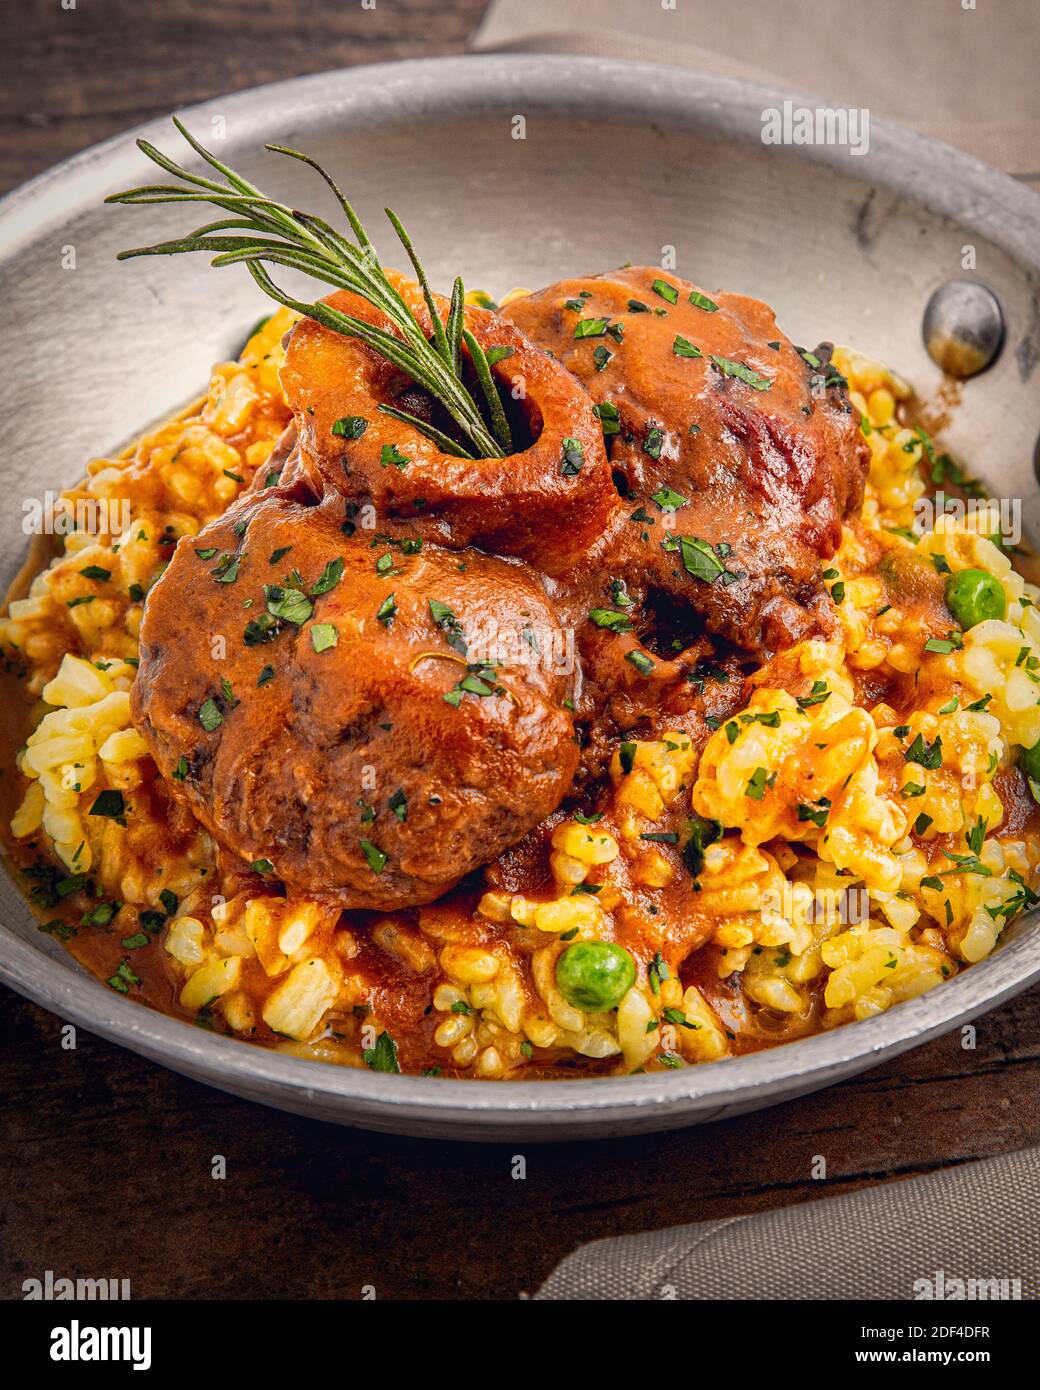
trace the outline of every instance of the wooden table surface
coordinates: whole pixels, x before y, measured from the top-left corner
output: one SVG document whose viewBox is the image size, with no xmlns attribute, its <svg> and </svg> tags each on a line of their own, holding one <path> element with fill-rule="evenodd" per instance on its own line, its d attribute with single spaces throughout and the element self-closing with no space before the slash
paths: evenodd
<svg viewBox="0 0 1040 1390">
<path fill-rule="evenodd" d="M 535 1289 L 560 1258 L 584 1240 L 797 1202 L 1040 1142 L 1040 989 L 979 1021 L 974 1051 L 953 1034 L 842 1086 L 782 1107 L 697 1130 L 598 1145 L 476 1146 L 402 1140 L 337 1129 L 226 1098 L 81 1032 L 75 1051 L 62 1048 L 61 1021 L 4 990 L 0 1004 L 3 1127 L 0 1139 L 0 1297 L 19 1297 L 23 1278 L 54 1275 L 130 1278 L 134 1297 L 357 1298 L 371 1285 L 379 1298 L 512 1298 Z M 75 10 L 63 10 L 58 0 L 24 0 L 7 20 L 7 70 L 0 85 L 0 186 L 10 186 L 100 138 L 171 108 L 254 83 L 350 63 L 461 51 L 483 8 L 483 0 L 379 0 L 373 12 L 350 0 L 161 0 L 79 0 Z M 512 1177 L 515 1153 L 526 1156 L 526 1179 Z M 826 1158 L 827 1180 L 811 1177 L 816 1155 Z M 217 1155 L 226 1160 L 226 1177 L 212 1176 Z"/>
</svg>

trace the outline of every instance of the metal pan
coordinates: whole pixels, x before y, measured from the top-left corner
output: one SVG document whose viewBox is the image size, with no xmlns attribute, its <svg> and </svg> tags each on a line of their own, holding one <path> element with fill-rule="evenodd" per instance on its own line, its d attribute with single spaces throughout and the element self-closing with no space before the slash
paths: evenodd
<svg viewBox="0 0 1040 1390">
<path fill-rule="evenodd" d="M 672 246 L 680 275 L 766 298 L 796 342 L 833 338 L 883 358 L 927 396 L 940 382 L 920 339 L 923 308 L 935 287 L 961 274 L 965 246 L 974 246 L 976 272 L 1002 301 L 1008 341 L 996 365 L 966 386 L 943 439 L 998 495 L 1020 499 L 1035 536 L 1038 502 L 1033 460 L 1040 415 L 1034 369 L 1040 358 L 1040 199 L 971 159 L 901 128 L 871 120 L 869 151 L 856 155 L 849 146 L 763 144 L 763 113 L 790 95 L 670 68 L 597 59 L 505 56 L 411 62 L 323 74 L 223 97 L 185 113 L 189 126 L 236 167 L 292 200 L 315 192 L 304 171 L 262 153 L 265 140 L 301 146 L 335 171 L 371 227 L 389 202 L 408 225 L 435 281 L 457 268 L 492 293 L 632 261 L 655 263 Z M 460 1082 L 378 1074 L 302 1061 L 211 1034 L 129 1003 L 92 979 L 36 928 L 18 890 L 0 881 L 0 977 L 59 1016 L 220 1089 L 287 1110 L 376 1130 L 470 1140 L 541 1140 L 629 1134 L 683 1126 L 770 1105 L 852 1075 L 995 1006 L 1040 978 L 1040 930 L 1035 916 L 1017 923 L 997 953 L 937 989 L 876 1018 L 759 1054 L 665 1074 L 551 1083 Z M 6 408 L 0 474 L 8 503 L 0 516 L 4 585 L 15 575 L 27 550 L 20 503 L 73 482 L 88 457 L 111 450 L 197 393 L 213 362 L 235 350 L 257 315 L 257 295 L 245 275 L 161 260 L 116 267 L 116 250 L 177 231 L 178 209 L 156 208 L 133 215 L 100 205 L 106 193 L 148 180 L 150 168 L 126 134 L 73 158 L 13 193 L 0 206 L 0 281 L 7 315 Z M 156 122 L 135 133 L 162 142 L 170 127 Z"/>
</svg>

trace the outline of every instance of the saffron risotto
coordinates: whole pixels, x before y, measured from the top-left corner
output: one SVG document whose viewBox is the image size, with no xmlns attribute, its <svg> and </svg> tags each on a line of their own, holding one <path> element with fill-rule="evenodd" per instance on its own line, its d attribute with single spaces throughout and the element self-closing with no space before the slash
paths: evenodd
<svg viewBox="0 0 1040 1390">
<path fill-rule="evenodd" d="M 939 516 L 924 534 L 914 533 L 915 507 L 933 484 L 964 481 L 909 416 L 910 389 L 885 367 L 847 349 L 834 353 L 873 456 L 863 508 L 825 574 L 839 621 L 834 639 L 804 641 L 749 674 L 740 699 L 699 750 L 681 730 L 617 747 L 600 816 L 553 817 L 546 831 L 553 888 L 531 895 L 507 890 L 500 876 L 418 911 L 352 914 L 293 896 L 219 848 L 165 788 L 129 715 L 143 601 L 180 537 L 195 535 L 266 469 L 290 415 L 278 383 L 290 313 L 279 310 L 252 336 L 239 361 L 217 366 L 202 404 L 147 435 L 123 458 L 91 461 L 84 484 L 62 496 L 65 504 L 130 502 L 118 529 L 77 529 L 0 622 L 8 685 L 25 714 L 8 773 L 9 851 L 42 925 L 115 990 L 210 1027 L 290 1053 L 348 1065 L 484 1078 L 632 1073 L 706 1062 L 870 1017 L 930 989 L 993 952 L 1012 917 L 1035 904 L 1040 824 L 1016 756 L 1040 742 L 1040 592 L 1012 567 L 994 503 Z M 574 940 L 612 940 L 639 915 L 636 981 L 610 1013 L 584 1013 L 559 992 L 555 964 Z M 1007 613 L 960 631 L 919 581 L 922 565 L 933 576 L 981 569 L 1000 581 Z M 695 876 L 694 931 L 654 933 L 655 899 L 681 873 Z M 895 685 L 909 694 L 898 709 L 876 695 Z"/>
</svg>

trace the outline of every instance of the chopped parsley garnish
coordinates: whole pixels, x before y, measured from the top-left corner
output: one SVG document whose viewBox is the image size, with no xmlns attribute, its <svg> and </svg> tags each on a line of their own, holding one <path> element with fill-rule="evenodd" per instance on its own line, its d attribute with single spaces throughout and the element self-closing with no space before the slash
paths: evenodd
<svg viewBox="0 0 1040 1390">
<path fill-rule="evenodd" d="M 593 352 L 594 367 L 597 372 L 603 371 L 611 359 L 614 354 L 604 345 L 597 345 Z"/>
<path fill-rule="evenodd" d="M 815 680 L 810 695 L 796 697 L 796 703 L 800 709 L 805 709 L 825 702 L 829 697 L 830 693 L 824 680 Z"/>
<path fill-rule="evenodd" d="M 268 683 L 275 678 L 276 672 L 274 666 L 270 665 L 265 665 L 258 676 L 257 683 L 258 688 Z"/>
<path fill-rule="evenodd" d="M 172 772 L 172 777 L 176 780 L 186 780 L 188 773 L 188 762 L 186 756 L 181 754 Z"/>
<path fill-rule="evenodd" d="M 360 842 L 360 846 L 369 867 L 375 875 L 380 875 L 383 871 L 389 857 L 370 840 L 362 838 Z"/>
<path fill-rule="evenodd" d="M 637 650 L 630 650 L 626 655 L 626 660 L 630 662 L 642 676 L 648 676 L 653 673 L 654 665 L 653 661 L 643 653 Z"/>
<path fill-rule="evenodd" d="M 632 620 L 628 614 L 605 608 L 589 609 L 588 617 L 596 626 L 616 632 L 626 632 L 632 629 Z"/>
<path fill-rule="evenodd" d="M 271 874 L 274 870 L 274 865 L 269 859 L 261 858 L 251 862 L 250 868 L 255 872 L 261 874 Z"/>
<path fill-rule="evenodd" d="M 655 460 L 660 460 L 665 438 L 665 431 L 659 426 L 654 425 L 649 427 L 642 443 L 643 452 Z"/>
<path fill-rule="evenodd" d="M 657 950 L 648 969 L 648 980 L 653 994 L 659 994 L 661 983 L 671 978 L 671 972 L 661 953 Z"/>
<path fill-rule="evenodd" d="M 607 317 L 596 317 L 598 318 L 579 319 L 575 326 L 573 335 L 575 339 L 582 339 L 601 336 L 606 332 L 609 321 Z"/>
<path fill-rule="evenodd" d="M 693 290 L 688 297 L 688 301 L 692 305 L 708 312 L 717 312 L 719 307 L 716 303 L 707 296 L 696 290 Z"/>
<path fill-rule="evenodd" d="M 383 444 L 380 450 L 380 462 L 383 467 L 391 465 L 403 469 L 412 461 L 410 457 L 402 454 L 398 449 L 396 444 Z"/>
<path fill-rule="evenodd" d="M 977 856 L 981 853 L 986 832 L 989 823 L 980 816 L 976 821 L 966 837 L 969 848 L 973 855 Z"/>
<path fill-rule="evenodd" d="M 118 819 L 124 817 L 128 809 L 122 792 L 117 790 L 102 790 L 96 798 L 90 810 L 89 815 Z"/>
<path fill-rule="evenodd" d="M 111 571 L 96 565 L 88 565 L 78 572 L 89 579 L 101 581 L 106 581 L 111 579 Z"/>
<path fill-rule="evenodd" d="M 799 822 L 811 822 L 821 829 L 825 825 L 831 806 L 831 800 L 826 797 L 822 797 L 812 804 L 798 803 L 797 808 L 797 814 Z"/>
<path fill-rule="evenodd" d="M 600 421 L 604 437 L 620 433 L 620 416 L 616 405 L 609 401 L 605 401 L 594 405 L 593 412 Z"/>
<path fill-rule="evenodd" d="M 932 653 L 947 654 L 962 648 L 963 644 L 959 633 L 951 633 L 947 639 L 931 638 L 924 643 L 924 651 Z"/>
<path fill-rule="evenodd" d="M 264 612 L 248 622 L 244 630 L 243 637 L 246 646 L 255 646 L 272 641 L 277 637 L 280 630 L 278 622 L 269 613 Z"/>
<path fill-rule="evenodd" d="M 767 377 L 755 371 L 745 364 L 717 355 L 712 355 L 710 361 L 726 376 L 736 378 L 757 390 L 764 391 L 771 389 L 772 381 Z"/>
<path fill-rule="evenodd" d="M 397 612 L 395 596 L 392 592 L 387 597 L 380 606 L 376 614 L 376 619 L 389 629 Z"/>
<path fill-rule="evenodd" d="M 206 732 L 212 732 L 223 723 L 223 713 L 216 701 L 212 697 L 206 699 L 200 707 L 198 713 L 199 720 Z"/>
<path fill-rule="evenodd" d="M 610 593 L 612 602 L 619 608 L 633 607 L 634 601 L 628 593 L 624 579 L 613 579 L 610 583 Z"/>
<path fill-rule="evenodd" d="M 729 546 L 717 545 L 696 537 L 680 536 L 678 542 L 683 567 L 690 576 L 706 583 L 712 583 L 720 579 L 726 585 L 740 577 L 727 569 L 724 560 L 729 552 Z"/>
<path fill-rule="evenodd" d="M 101 903 L 83 915 L 80 924 L 90 926 L 109 926 L 123 905 L 118 901 L 107 901 Z"/>
<path fill-rule="evenodd" d="M 942 766 L 942 737 L 938 735 L 930 746 L 919 732 L 904 754 L 906 761 L 916 763 L 929 770 L 933 770 Z"/>
<path fill-rule="evenodd" d="M 652 291 L 672 305 L 676 304 L 678 299 L 678 289 L 662 279 L 658 278 L 653 281 L 651 287 Z"/>
<path fill-rule="evenodd" d="M 662 1016 L 667 1023 L 692 1030 L 699 1029 L 701 1025 L 689 1021 L 684 1011 L 675 1007 L 665 1007 L 662 1011 Z"/>
<path fill-rule="evenodd" d="M 322 595 L 328 592 L 338 584 L 342 578 L 344 571 L 344 560 L 339 556 L 328 562 L 319 578 L 312 587 L 311 592 L 314 596 Z"/>
<path fill-rule="evenodd" d="M 287 621 L 299 626 L 309 619 L 313 612 L 313 602 L 299 588 L 265 585 L 264 590 L 267 612 L 273 617 Z"/>
<path fill-rule="evenodd" d="M 211 572 L 217 583 L 231 584 L 237 581 L 242 557 L 229 554 L 224 554 Z"/>
<path fill-rule="evenodd" d="M 964 855 L 958 854 L 951 851 L 944 851 L 947 858 L 953 861 L 957 866 L 956 870 L 946 871 L 945 876 L 953 875 L 959 873 L 967 873 L 987 877 L 992 877 L 992 870 L 982 863 L 976 854 Z"/>
<path fill-rule="evenodd" d="M 388 800 L 388 804 L 389 808 L 400 822 L 405 822 L 407 818 L 407 799 L 402 789 L 398 787 Z"/>
<path fill-rule="evenodd" d="M 566 476 L 576 476 L 581 470 L 584 460 L 583 446 L 580 441 L 572 437 L 565 437 L 562 441 L 562 458 L 559 472 Z"/>
<path fill-rule="evenodd" d="M 455 708 L 460 706 L 464 694 L 472 694 L 481 698 L 503 693 L 503 687 L 491 683 L 494 679 L 493 671 L 486 667 L 478 667 L 457 682 L 453 688 L 443 696 L 444 700 Z"/>
<path fill-rule="evenodd" d="M 141 984 L 140 979 L 131 968 L 128 961 L 123 960 L 118 967 L 116 973 L 105 981 L 109 986 L 118 992 L 125 994 L 129 993 L 130 986 Z"/>
<path fill-rule="evenodd" d="M 320 653 L 336 646 L 338 642 L 338 630 L 335 625 L 327 623 L 313 624 L 309 629 L 314 653 Z"/>
<path fill-rule="evenodd" d="M 435 599 L 430 599 L 428 603 L 431 616 L 436 625 L 441 629 L 449 646 L 454 650 L 465 656 L 467 652 L 467 644 L 462 633 L 461 623 L 451 609 L 441 602 Z"/>
<path fill-rule="evenodd" d="M 351 439 L 358 439 L 368 428 L 368 420 L 359 416 L 345 416 L 337 420 L 332 426 L 331 432 L 334 436 Z"/>
<path fill-rule="evenodd" d="M 747 785 L 746 794 L 750 799 L 761 800 L 767 787 L 771 787 L 774 783 L 776 778 L 776 772 L 770 774 L 764 767 L 757 767 L 753 773 Z"/>
<path fill-rule="evenodd" d="M 704 866 L 704 852 L 707 847 L 721 839 L 723 832 L 721 823 L 695 816 L 687 820 L 684 828 L 682 846 L 683 863 L 694 879 L 700 874 Z"/>
<path fill-rule="evenodd" d="M 373 1048 L 364 1050 L 362 1056 L 366 1065 L 374 1071 L 398 1074 L 401 1070 L 398 1057 L 396 1044 L 388 1032 L 382 1032 L 377 1039 Z"/>
<path fill-rule="evenodd" d="M 489 346 L 485 351 L 485 356 L 489 366 L 494 366 L 499 362 L 508 358 L 514 355 L 515 350 L 512 346 L 504 345 Z"/>
<path fill-rule="evenodd" d="M 694 359 L 703 357 L 702 350 L 680 334 L 676 334 L 672 347 L 673 354 L 679 357 Z"/>
<path fill-rule="evenodd" d="M 673 512 L 688 504 L 688 499 L 666 485 L 651 495 L 651 499 L 663 510 Z"/>
</svg>

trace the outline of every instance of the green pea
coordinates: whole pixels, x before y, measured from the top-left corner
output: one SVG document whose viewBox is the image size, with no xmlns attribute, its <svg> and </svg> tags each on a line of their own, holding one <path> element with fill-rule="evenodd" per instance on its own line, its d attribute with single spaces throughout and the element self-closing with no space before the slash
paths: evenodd
<svg viewBox="0 0 1040 1390">
<path fill-rule="evenodd" d="M 1006 614 L 1006 599 L 1002 584 L 995 575 L 981 569 L 966 569 L 951 575 L 947 580 L 945 588 L 945 601 L 955 620 L 966 630 L 987 619 L 1003 619 Z"/>
<path fill-rule="evenodd" d="M 563 995 L 574 1007 L 591 1012 L 605 1012 L 616 1007 L 635 982 L 636 972 L 634 961 L 627 950 L 611 942 L 583 941 L 570 946 L 557 961 L 556 980 Z"/>
<path fill-rule="evenodd" d="M 1040 784 L 1040 741 L 1031 748 L 1019 748 L 1018 760 L 1021 770 L 1030 781 Z"/>
</svg>

